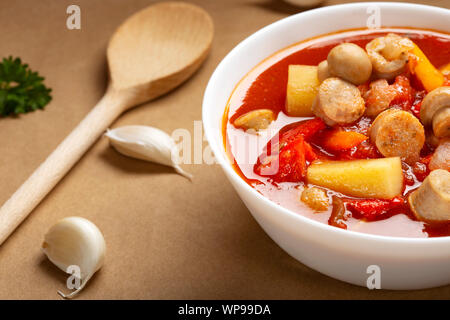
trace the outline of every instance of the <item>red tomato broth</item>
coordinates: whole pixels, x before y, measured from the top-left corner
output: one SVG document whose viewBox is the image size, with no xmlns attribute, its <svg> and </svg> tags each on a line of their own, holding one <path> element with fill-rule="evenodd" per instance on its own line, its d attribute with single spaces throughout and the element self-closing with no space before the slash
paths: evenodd
<svg viewBox="0 0 450 320">
<path fill-rule="evenodd" d="M 324 36 L 296 44 L 277 53 L 262 62 L 241 80 L 231 95 L 224 116 L 223 127 L 224 141 L 226 149 L 236 171 L 244 180 L 267 198 L 291 210 L 320 222 L 327 223 L 332 210 L 331 197 L 336 195 L 343 199 L 352 199 L 333 190 L 327 190 L 330 197 L 329 211 L 319 213 L 315 213 L 299 200 L 304 182 L 293 182 L 275 181 L 269 177 L 264 177 L 255 173 L 254 166 L 266 143 L 281 129 L 292 123 L 311 118 L 288 117 L 284 112 L 287 82 L 287 71 L 290 64 L 316 65 L 326 58 L 331 48 L 343 42 L 351 42 L 363 47 L 372 39 L 391 32 L 410 37 L 423 51 L 437 68 L 450 61 L 450 35 L 439 33 L 433 31 L 402 28 L 390 28 L 379 30 L 353 30 Z M 450 235 L 450 223 L 435 225 L 419 221 L 414 216 L 406 203 L 369 222 L 356 214 L 349 216 L 346 222 L 347 229 L 368 233 L 384 235 L 412 237 L 433 237 Z M 309 143 L 318 158 L 338 160 L 373 158 L 382 157 L 368 139 L 357 146 L 341 152 L 331 152 L 325 149 L 322 138 L 332 129 L 326 128 L 314 136 Z M 251 135 L 233 126 L 233 120 L 250 111 L 263 108 L 272 110 L 279 116 L 271 125 L 271 134 L 264 136 Z M 396 107 L 403 108 L 409 104 L 409 111 L 417 115 L 424 96 L 420 82 L 413 75 L 409 80 L 413 91 L 405 100 L 412 100 L 407 103 L 403 101 L 395 101 Z M 405 184 L 404 197 L 416 188 L 429 172 L 421 172 L 422 167 L 415 168 L 404 164 Z M 353 131 L 367 135 L 372 119 L 363 117 L 354 124 L 341 127 L 343 131 Z M 238 152 L 238 144 L 245 140 L 256 142 L 259 150 L 242 161 L 242 152 Z M 423 149 L 421 155 L 425 162 L 433 150 L 428 146 Z M 246 153 L 250 149 L 247 144 Z M 400 87 L 400 92 L 405 89 Z"/>
</svg>

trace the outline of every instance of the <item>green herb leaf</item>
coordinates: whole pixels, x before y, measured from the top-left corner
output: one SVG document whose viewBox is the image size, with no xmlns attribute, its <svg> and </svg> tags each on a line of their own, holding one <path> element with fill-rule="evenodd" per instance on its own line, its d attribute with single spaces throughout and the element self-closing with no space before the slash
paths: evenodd
<svg viewBox="0 0 450 320">
<path fill-rule="evenodd" d="M 9 57 L 3 59 L 0 65 L 0 116 L 16 115 L 42 109 L 51 101 L 51 89 L 47 88 L 43 83 L 44 78 L 37 73 L 30 70 L 28 65 L 23 63 L 20 58 L 16 58 Z"/>
</svg>

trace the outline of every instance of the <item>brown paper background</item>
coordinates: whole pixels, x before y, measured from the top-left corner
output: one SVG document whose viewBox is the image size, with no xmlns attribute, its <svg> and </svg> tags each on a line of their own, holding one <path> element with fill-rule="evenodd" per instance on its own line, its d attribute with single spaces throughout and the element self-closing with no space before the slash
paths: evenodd
<svg viewBox="0 0 450 320">
<path fill-rule="evenodd" d="M 174 173 L 171 169 L 122 156 L 109 147 L 103 137 L 81 160 L 0 249 L 0 299 L 58 299 L 56 291 L 65 288 L 66 275 L 50 263 L 40 251 L 40 244 L 47 229 L 59 219 L 69 216 L 83 216 L 95 222 L 104 233 L 108 251 L 105 265 L 80 295 L 79 299 L 277 299 L 450 298 L 450 286 L 435 289 L 407 292 L 373 291 L 334 280 L 304 266 L 286 254 L 259 227 L 228 182 L 218 165 L 184 165 L 185 169 L 195 175 L 193 184 Z M 0 52 L 2 57 L 9 55 L 19 56 L 46 77 L 46 84 L 53 89 L 53 101 L 44 110 L 12 118 L 0 118 L 0 204 L 5 201 L 101 98 L 105 88 L 107 75 L 105 53 L 106 44 L 113 31 L 126 17 L 151 3 L 147 0 L 39 0 L 0 1 Z M 194 1 L 213 16 L 216 31 L 211 54 L 204 65 L 192 79 L 170 94 L 124 114 L 114 125 L 141 124 L 156 126 L 170 133 L 177 128 L 185 128 L 193 133 L 193 121 L 201 119 L 202 96 L 209 77 L 221 59 L 239 42 L 260 28 L 299 10 L 277 1 L 261 0 L 221 1 Z M 75 3 L 81 7 L 82 30 L 66 29 L 66 7 Z M 427 2 L 450 9 L 450 0 Z M 342 1 L 326 1 L 327 6 Z"/>
</svg>

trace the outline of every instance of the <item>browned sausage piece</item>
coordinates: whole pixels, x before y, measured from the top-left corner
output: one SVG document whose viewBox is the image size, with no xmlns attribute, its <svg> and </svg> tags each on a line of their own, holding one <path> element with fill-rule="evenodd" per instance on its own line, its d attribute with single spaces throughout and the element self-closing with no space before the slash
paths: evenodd
<svg viewBox="0 0 450 320">
<path fill-rule="evenodd" d="M 370 128 L 369 133 L 371 141 L 375 144 L 381 154 L 386 157 L 391 157 L 398 156 L 404 161 L 411 164 L 419 160 L 419 154 L 425 142 L 425 134 L 423 126 L 417 118 L 408 112 L 396 109 L 389 109 L 379 114 L 375 119 Z"/>
<path fill-rule="evenodd" d="M 439 221 L 446 221 L 450 220 L 450 171 L 439 169 L 431 172 L 423 182 L 424 183 L 407 198 L 411 209 L 419 220 L 430 221 L 428 222 Z"/>
<path fill-rule="evenodd" d="M 350 83 L 335 77 L 331 77 L 324 80 L 320 86 L 318 93 L 313 103 L 312 110 L 315 115 L 323 119 L 326 124 L 330 126 L 337 124 L 346 124 L 353 123 L 363 115 L 365 108 L 365 103 L 357 87 Z"/>
</svg>

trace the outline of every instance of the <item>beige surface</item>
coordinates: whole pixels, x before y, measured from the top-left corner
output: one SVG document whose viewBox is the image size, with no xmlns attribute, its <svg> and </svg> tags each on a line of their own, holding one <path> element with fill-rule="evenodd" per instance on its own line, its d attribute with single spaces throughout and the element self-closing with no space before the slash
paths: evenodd
<svg viewBox="0 0 450 320">
<path fill-rule="evenodd" d="M 101 139 L 9 239 L 0 249 L 0 298 L 57 299 L 56 289 L 64 289 L 66 275 L 46 260 L 39 248 L 45 232 L 58 219 L 73 215 L 86 217 L 98 225 L 105 235 L 108 248 L 106 264 L 79 297 L 85 299 L 99 298 L 156 299 L 280 298 L 289 299 L 320 298 L 450 298 L 450 286 L 429 290 L 410 292 L 371 291 L 334 280 L 309 269 L 288 256 L 258 226 L 225 178 L 218 166 L 194 165 L 183 167 L 196 176 L 192 184 L 170 169 L 123 157 L 110 148 L 105 139 Z M 56 0 L 20 0 L 0 2 L 0 56 L 12 55 L 21 57 L 46 77 L 46 83 L 53 88 L 53 101 L 45 110 L 14 118 L 0 119 L 0 203 L 4 202 L 84 116 L 102 95 L 106 84 L 105 50 L 107 41 L 113 31 L 127 16 L 152 2 L 143 0 L 92 0 L 78 1 Z M 258 29 L 295 11 L 290 6 L 262 0 L 222 1 L 196 1 L 212 15 L 216 28 L 212 52 L 206 63 L 192 79 L 171 94 L 125 114 L 115 125 L 138 124 L 154 125 L 170 133 L 177 128 L 185 128 L 193 132 L 194 120 L 200 120 L 202 95 L 210 75 L 217 64 L 232 47 Z M 74 3 L 80 5 L 82 13 L 82 31 L 66 30 L 66 6 Z M 450 8 L 450 0 L 429 2 Z"/>
<path fill-rule="evenodd" d="M 202 64 L 207 57 L 212 45 L 214 27 L 212 19 L 206 11 L 197 6 L 180 2 L 163 2 L 138 11 L 120 25 L 110 39 L 107 50 L 107 63 L 109 70 L 109 83 L 105 94 L 86 116 L 19 188 L 0 209 L 0 246 L 49 193 L 113 123 L 124 112 L 160 97 L 177 87 L 192 76 Z M 78 6 L 76 15 L 80 21 L 80 10 Z M 81 29 L 78 21 L 77 29 Z"/>
</svg>

